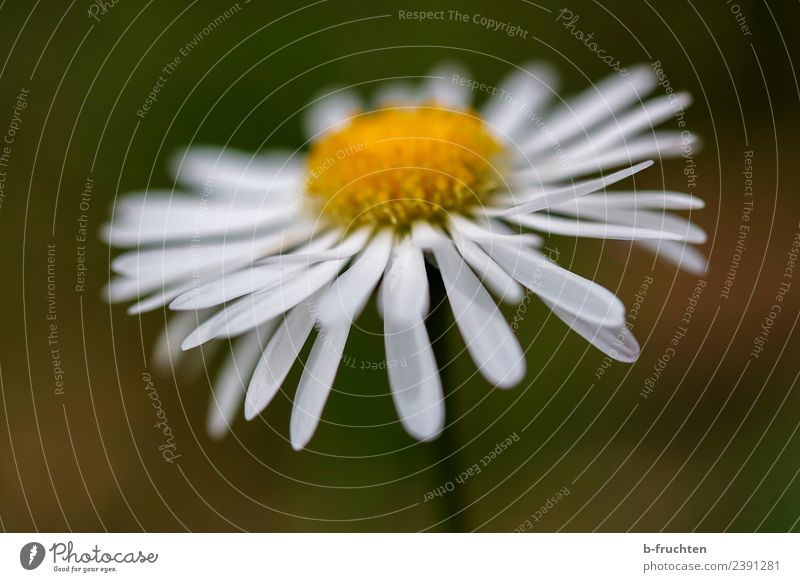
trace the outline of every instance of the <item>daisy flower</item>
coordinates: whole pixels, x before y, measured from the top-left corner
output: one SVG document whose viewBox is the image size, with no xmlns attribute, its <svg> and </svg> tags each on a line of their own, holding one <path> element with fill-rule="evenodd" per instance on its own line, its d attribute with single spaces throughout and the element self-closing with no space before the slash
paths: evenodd
<svg viewBox="0 0 800 582">
<path fill-rule="evenodd" d="M 684 154 L 695 139 L 687 133 L 653 129 L 689 105 L 690 97 L 682 92 L 644 100 L 656 88 L 656 76 L 646 67 L 630 68 L 628 76 L 612 75 L 572 99 L 557 100 L 557 78 L 548 66 L 535 64 L 519 67 L 495 89 L 480 110 L 470 107 L 472 83 L 458 67 L 441 65 L 419 84 L 392 82 L 380 88 L 367 107 L 350 89 L 328 91 L 308 106 L 305 117 L 308 143 L 297 151 L 250 155 L 225 149 L 191 147 L 174 158 L 176 189 L 129 194 L 119 201 L 104 234 L 111 245 L 132 248 L 114 259 L 108 293 L 112 301 L 139 299 L 129 310 L 136 314 L 168 305 L 175 312 L 156 351 L 161 362 L 172 366 L 184 352 L 216 339 L 231 349 L 216 381 L 207 424 L 212 435 L 223 435 L 243 403 L 247 420 L 259 415 L 280 390 L 302 347 L 315 336 L 293 400 L 290 428 L 291 446 L 302 450 L 313 436 L 334 381 L 352 325 L 374 293 L 382 319 L 389 386 L 402 424 L 417 440 L 433 439 L 445 426 L 443 388 L 425 322 L 429 309 L 429 272 L 438 269 L 457 327 L 478 370 L 493 385 L 504 389 L 519 383 L 525 375 L 525 354 L 495 300 L 518 303 L 528 291 L 534 293 L 558 318 L 602 352 L 619 361 L 632 362 L 639 356 L 639 346 L 626 326 L 624 304 L 609 290 L 556 264 L 543 251 L 541 234 L 632 241 L 692 271 L 704 271 L 705 258 L 688 244 L 704 243 L 705 232 L 684 218 L 666 211 L 702 208 L 700 199 L 677 191 L 605 190 L 654 164 L 650 159 Z"/>
</svg>

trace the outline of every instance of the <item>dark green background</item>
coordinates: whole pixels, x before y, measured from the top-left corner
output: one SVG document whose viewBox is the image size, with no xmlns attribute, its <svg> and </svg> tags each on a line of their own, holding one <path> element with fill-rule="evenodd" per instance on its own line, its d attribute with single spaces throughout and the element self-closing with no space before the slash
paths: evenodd
<svg viewBox="0 0 800 582">
<path fill-rule="evenodd" d="M 799 8 L 795 2 L 738 2 L 754 35 L 743 36 L 726 2 L 575 2 L 568 5 L 604 49 L 628 63 L 662 61 L 674 87 L 689 89 L 696 98 L 686 121 L 704 140 L 697 191 L 709 206 L 695 217 L 710 233 L 711 266 L 699 311 L 650 399 L 638 396 L 644 381 L 670 340 L 697 280 L 624 245 L 553 238 L 564 264 L 618 292 L 628 306 L 648 273 L 655 277 L 634 330 L 644 349 L 636 365 L 613 364 L 598 383 L 593 378 L 604 357 L 532 301 L 518 335 L 530 354 L 527 381 L 512 391 L 493 390 L 476 374 L 457 332 L 446 337 L 453 360 L 448 369 L 446 446 L 416 443 L 397 424 L 384 373 L 342 368 L 311 449 L 296 454 L 287 443 L 290 399 L 281 395 L 257 422 L 238 421 L 232 437 L 212 443 L 203 431 L 210 382 L 165 374 L 153 375 L 181 452 L 180 467 L 161 461 L 152 410 L 141 380 L 146 355 L 165 320 L 160 312 L 129 318 L 123 306 L 109 307 L 98 298 L 109 273 L 109 250 L 96 238 L 87 246 L 87 291 L 73 291 L 80 195 L 87 174 L 96 182 L 88 215 L 90 232 L 97 233 L 118 193 L 169 184 L 164 162 L 173 149 L 191 142 L 221 144 L 249 150 L 302 144 L 301 111 L 322 86 L 358 83 L 369 94 L 383 77 L 420 76 L 441 59 L 466 62 L 476 78 L 493 84 L 515 64 L 533 58 L 551 61 L 563 74 L 565 94 L 582 88 L 609 70 L 553 18 L 563 4 L 521 2 L 319 2 L 313 5 L 241 1 L 241 10 L 198 45 L 170 78 L 145 120 L 135 115 L 167 61 L 233 2 L 119 2 L 96 22 L 87 17 L 90 2 L 16 1 L 0 3 L 0 133 L 5 131 L 20 88 L 30 89 L 29 105 L 15 142 L 0 216 L 3 250 L 0 452 L 0 519 L 5 530 L 228 530 L 301 531 L 514 530 L 565 485 L 571 493 L 534 525 L 535 531 L 797 530 L 800 505 L 797 374 L 799 279 L 791 290 L 760 359 L 747 359 L 781 278 L 789 245 L 798 229 L 798 84 L 790 57 L 797 54 Z M 47 342 L 46 246 L 56 243 L 58 323 L 66 378 L 65 395 L 55 396 Z M 718 297 L 736 244 L 743 194 L 743 151 L 753 149 L 756 195 L 752 226 L 729 300 Z M 440 9 L 482 14 L 521 25 L 531 33 L 526 41 L 458 22 L 401 22 L 397 10 Z M 423 502 L 425 493 L 458 476 L 515 431 L 521 439 L 443 500 Z M 637 187 L 685 188 L 681 161 L 670 161 L 637 179 Z M 360 331 L 348 343 L 346 353 L 360 360 L 382 360 L 382 342 Z M 359 322 L 364 330 L 380 329 L 373 305 Z M 287 383 L 289 397 L 299 377 L 299 365 Z"/>
</svg>

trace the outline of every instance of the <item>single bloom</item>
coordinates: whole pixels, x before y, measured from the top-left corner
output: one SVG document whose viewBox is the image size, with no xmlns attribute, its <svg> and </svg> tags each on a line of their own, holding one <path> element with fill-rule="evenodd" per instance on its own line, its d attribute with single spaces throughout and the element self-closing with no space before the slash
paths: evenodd
<svg viewBox="0 0 800 582">
<path fill-rule="evenodd" d="M 706 233 L 687 219 L 667 211 L 703 208 L 700 198 L 674 191 L 605 190 L 654 164 L 651 160 L 690 154 L 695 138 L 687 132 L 654 129 L 691 103 L 688 93 L 672 93 L 645 100 L 658 83 L 648 66 L 630 68 L 626 76 L 614 74 L 569 100 L 559 98 L 556 74 L 543 63 L 519 66 L 494 90 L 480 109 L 472 109 L 469 76 L 456 65 L 439 65 L 420 83 L 393 82 L 379 88 L 368 107 L 348 88 L 326 92 L 307 107 L 305 121 L 308 143 L 297 151 L 250 155 L 225 149 L 194 146 L 174 156 L 175 189 L 128 194 L 118 201 L 104 234 L 110 244 L 131 249 L 113 259 L 108 295 L 112 301 L 139 300 L 129 310 L 138 313 L 167 306 L 174 312 L 156 349 L 157 361 L 174 366 L 183 352 L 202 345 L 231 347 L 217 378 L 209 407 L 208 430 L 214 437 L 223 435 L 243 404 L 247 420 L 260 414 L 280 390 L 302 347 L 315 336 L 293 400 L 289 437 L 295 450 L 305 447 L 315 431 L 341 361 L 351 327 L 374 292 L 383 324 L 386 362 L 404 362 L 386 366 L 391 393 L 404 428 L 419 440 L 433 439 L 444 427 L 445 413 L 441 381 L 425 322 L 430 305 L 428 272 L 439 270 L 456 325 L 479 372 L 493 385 L 504 389 L 518 384 L 525 375 L 525 353 L 495 300 L 516 304 L 531 291 L 574 331 L 616 361 L 634 362 L 640 348 L 626 325 L 624 304 L 609 290 L 558 265 L 544 252 L 542 234 L 631 241 L 693 272 L 704 272 L 706 259 L 690 244 L 703 244 Z"/>
</svg>

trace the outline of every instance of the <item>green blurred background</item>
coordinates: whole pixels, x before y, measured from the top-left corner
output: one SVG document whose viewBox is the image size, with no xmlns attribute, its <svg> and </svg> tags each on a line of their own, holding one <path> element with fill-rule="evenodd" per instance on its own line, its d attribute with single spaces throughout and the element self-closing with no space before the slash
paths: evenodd
<svg viewBox="0 0 800 582">
<path fill-rule="evenodd" d="M 726 2 L 478 2 L 247 2 L 184 58 L 144 120 L 135 115 L 164 67 L 194 36 L 235 2 L 133 2 L 105 3 L 13 0 L 0 3 L 1 84 L 0 132 L 5 132 L 21 89 L 30 93 L 12 148 L 0 213 L 3 253 L 0 449 L 0 518 L 4 530 L 509 531 L 521 528 L 536 531 L 797 531 L 800 514 L 800 461 L 797 324 L 800 280 L 794 282 L 758 359 L 748 356 L 781 282 L 800 216 L 798 81 L 794 70 L 800 9 L 797 3 L 748 1 Z M 384 372 L 342 368 L 310 449 L 296 454 L 287 443 L 290 400 L 301 366 L 290 375 L 286 390 L 256 422 L 237 421 L 232 435 L 216 443 L 203 432 L 215 358 L 200 377 L 152 372 L 181 456 L 177 464 L 164 463 L 141 373 L 150 369 L 149 352 L 165 320 L 161 311 L 136 318 L 100 300 L 112 255 L 96 236 L 117 194 L 147 187 L 170 187 L 165 161 L 174 148 L 191 143 L 225 144 L 246 150 L 302 144 L 301 110 L 320 89 L 331 84 L 358 84 L 368 94 L 386 77 L 424 75 L 438 60 L 464 61 L 478 80 L 494 83 L 515 64 L 534 58 L 552 62 L 562 73 L 565 94 L 607 74 L 609 69 L 555 20 L 564 6 L 580 16 L 578 26 L 625 63 L 661 61 L 674 87 L 688 89 L 696 97 L 686 121 L 703 139 L 695 193 L 706 199 L 708 208 L 692 217 L 710 233 L 708 281 L 687 334 L 648 399 L 639 394 L 677 328 L 697 279 L 626 245 L 553 238 L 548 243 L 572 269 L 614 289 L 630 307 L 646 275 L 654 278 L 633 329 L 644 349 L 636 365 L 614 364 L 597 380 L 603 357 L 533 300 L 517 333 L 530 355 L 526 382 L 512 391 L 493 390 L 476 373 L 457 333 L 448 334 L 447 432 L 439 444 L 415 443 L 397 423 Z M 400 21 L 397 10 L 458 10 L 516 24 L 529 31 L 528 39 L 514 38 L 469 23 Z M 741 261 L 728 299 L 720 296 L 737 244 L 744 198 L 744 153 L 752 149 L 755 202 Z M 48 244 L 54 244 L 58 333 L 65 393 L 56 395 L 50 355 L 47 286 Z M 345 350 L 355 360 L 382 360 L 382 344 L 367 332 L 381 329 L 374 307 L 370 305 Z M 637 186 L 686 190 L 680 159 L 637 177 Z M 426 494 L 471 468 L 511 434 L 519 439 L 451 493 L 426 501 Z M 88 214 L 86 290 L 75 292 L 80 214 Z M 88 211 L 79 207 L 87 176 L 95 182 Z M 570 492 L 544 513 L 536 513 L 565 488 Z"/>
</svg>

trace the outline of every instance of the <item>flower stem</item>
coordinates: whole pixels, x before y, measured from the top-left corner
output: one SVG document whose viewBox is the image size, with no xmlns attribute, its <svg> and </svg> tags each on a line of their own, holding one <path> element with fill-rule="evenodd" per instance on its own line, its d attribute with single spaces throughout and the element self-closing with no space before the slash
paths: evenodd
<svg viewBox="0 0 800 582">
<path fill-rule="evenodd" d="M 469 532 L 466 517 L 466 491 L 455 480 L 464 469 L 459 460 L 459 442 L 455 423 L 446 425 L 444 430 L 433 443 L 439 476 L 437 487 L 452 483 L 454 487 L 449 491 L 444 491 L 440 505 L 443 515 L 442 525 L 446 530 L 454 532 Z M 429 269 L 430 294 L 432 310 L 427 319 L 427 328 L 433 343 L 432 345 L 448 407 L 451 410 L 454 398 L 450 391 L 448 366 L 451 362 L 446 340 L 447 330 L 451 323 L 445 288 L 438 271 L 434 269 Z"/>
</svg>

